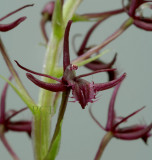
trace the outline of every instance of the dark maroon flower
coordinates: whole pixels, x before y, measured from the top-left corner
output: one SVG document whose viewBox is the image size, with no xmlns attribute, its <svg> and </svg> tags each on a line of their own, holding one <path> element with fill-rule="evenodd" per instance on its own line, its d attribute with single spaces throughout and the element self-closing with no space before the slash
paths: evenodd
<svg viewBox="0 0 152 160">
<path fill-rule="evenodd" d="M 27 107 L 21 109 L 17 111 L 15 110 L 10 110 L 6 112 L 5 109 L 6 111 L 6 106 L 5 104 L 7 91 L 8 87 L 8 83 L 6 83 L 3 90 L 0 101 L 0 137 L 3 143 L 7 149 L 13 157 L 17 157 L 15 153 L 14 152 L 11 148 L 6 139 L 4 134 L 9 131 L 22 132 L 26 132 L 30 137 L 31 135 L 31 121 L 23 120 L 11 121 L 11 120 L 13 117 L 27 109 Z M 9 79 L 10 80 L 12 79 L 12 75 Z M 19 158 L 15 158 L 17 159 Z"/>
<path fill-rule="evenodd" d="M 63 59 L 63 69 L 64 71 L 62 79 L 59 79 L 48 75 L 35 72 L 28 69 L 22 66 L 16 61 L 17 65 L 21 68 L 29 72 L 31 72 L 26 74 L 28 78 L 29 79 L 35 84 L 40 87 L 46 89 L 50 91 L 56 92 L 65 91 L 70 88 L 72 91 L 73 96 L 75 99 L 75 101 L 78 101 L 84 110 L 85 107 L 88 103 L 89 102 L 93 103 L 93 99 L 94 100 L 97 93 L 97 92 L 108 89 L 116 85 L 125 78 L 126 74 L 124 73 L 123 75 L 116 79 L 112 81 L 104 83 L 97 83 L 91 82 L 91 83 L 83 79 L 80 78 L 85 77 L 96 73 L 108 71 L 112 71 L 115 69 L 105 69 L 99 70 L 86 74 L 85 74 L 78 76 L 75 75 L 75 69 L 76 71 L 78 67 L 76 65 L 70 64 L 69 45 L 69 34 L 70 28 L 72 21 L 69 21 L 67 26 L 66 29 L 64 37 Z M 51 79 L 55 80 L 60 83 L 54 84 L 56 83 L 48 83 L 41 81 L 37 79 L 32 75 L 29 73 L 32 73 L 41 76 L 47 77 Z"/>
<path fill-rule="evenodd" d="M 24 17 L 22 17 L 18 19 L 11 23 L 7 24 L 0 24 L 0 30 L 1 32 L 5 32 L 10 30 L 16 27 L 22 22 L 26 19 L 25 15 Z M 26 5 L 12 12 L 1 18 L 0 17 L 0 21 L 1 21 L 12 15 L 21 10 L 27 7 L 33 6 L 33 4 L 29 4 L 31 5 Z"/>
<path fill-rule="evenodd" d="M 45 26 L 48 21 L 52 21 L 52 16 L 54 11 L 55 3 L 54 1 L 51 1 L 47 3 L 44 7 L 41 13 L 42 13 L 42 18 L 40 23 L 42 32 L 44 37 L 46 41 L 47 43 L 48 41 L 48 37 L 46 31 Z"/>
<path fill-rule="evenodd" d="M 148 3 L 152 2 L 152 1 L 138 0 L 131 0 L 130 2 L 129 9 L 126 9 L 127 12 L 129 16 L 133 18 L 134 22 L 133 20 L 134 25 L 135 25 L 140 28 L 148 31 L 152 31 L 152 18 L 147 18 L 141 15 L 141 14 L 143 11 L 143 9 L 141 9 L 139 8 L 143 5 L 147 3 Z M 139 9 L 140 9 L 140 15 L 137 13 Z M 152 5 L 149 5 L 150 10 L 151 8 L 150 6 Z"/>
<path fill-rule="evenodd" d="M 142 108 L 125 117 L 117 117 L 114 109 L 114 105 L 117 93 L 120 86 L 120 82 L 115 88 L 113 92 L 113 94 L 110 101 L 108 113 L 108 118 L 107 122 L 106 127 L 103 127 L 96 119 L 92 113 L 91 108 L 89 108 L 89 111 L 91 116 L 100 127 L 104 130 L 112 133 L 114 137 L 125 140 L 133 140 L 141 138 L 143 139 L 145 143 L 147 142 L 147 138 L 151 136 L 150 131 L 152 128 L 152 122 L 149 126 L 140 124 L 133 125 L 126 127 L 119 127 L 119 125 L 126 121 L 131 117 L 136 114 L 144 108 L 143 106 Z"/>
</svg>

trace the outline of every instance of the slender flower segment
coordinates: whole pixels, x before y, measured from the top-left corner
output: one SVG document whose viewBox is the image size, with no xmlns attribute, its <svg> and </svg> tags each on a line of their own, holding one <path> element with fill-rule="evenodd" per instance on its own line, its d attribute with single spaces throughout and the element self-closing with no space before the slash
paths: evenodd
<svg viewBox="0 0 152 160">
<path fill-rule="evenodd" d="M 0 123 L 3 123 L 5 120 L 5 107 L 6 103 L 5 105 L 6 101 L 5 98 L 6 100 L 6 95 L 8 87 L 8 83 L 6 83 L 3 90 L 1 97 L 0 106 Z M 10 81 L 12 78 L 12 76 L 10 76 L 9 79 Z"/>
<path fill-rule="evenodd" d="M 72 89 L 73 99 L 74 97 L 75 101 L 78 101 L 84 110 L 85 107 L 88 103 L 89 102 L 93 103 L 97 92 L 107 89 L 111 88 L 116 85 L 125 78 L 126 74 L 125 73 L 118 78 L 109 82 L 103 83 L 97 83 L 91 82 L 91 83 L 80 78 L 95 74 L 95 73 L 111 71 L 115 70 L 113 69 L 106 69 L 98 70 L 87 74 L 79 75 L 81 76 L 76 76 L 75 72 L 78 68 L 77 66 L 70 63 L 69 44 L 69 35 L 70 27 L 72 23 L 72 21 L 69 21 L 67 25 L 64 37 L 63 57 L 63 65 L 64 71 L 63 76 L 61 79 L 61 80 L 54 77 L 39 73 L 33 71 L 26 68 L 22 66 L 16 61 L 17 65 L 21 68 L 29 72 L 31 72 L 26 74 L 28 79 L 38 86 L 47 90 L 55 92 L 65 91 L 71 89 Z M 47 83 L 39 80 L 29 73 L 32 73 L 38 75 L 47 77 L 54 80 L 58 81 L 59 83 L 56 84 L 52 83 Z"/>
<path fill-rule="evenodd" d="M 26 17 L 22 17 L 13 22 L 8 24 L 0 24 L 0 31 L 2 32 L 6 32 L 10 30 L 11 30 L 16 27 L 22 22 L 26 19 Z"/>
<path fill-rule="evenodd" d="M 54 10 L 55 5 L 55 1 L 51 1 L 47 3 L 44 7 L 41 13 L 42 14 L 42 18 L 40 23 L 41 27 L 41 30 L 43 35 L 46 42 L 48 42 L 48 38 L 45 27 L 47 22 L 50 21 L 52 21 L 52 17 Z"/>
<path fill-rule="evenodd" d="M 124 11 L 124 8 L 120 8 L 122 9 L 118 9 L 104 12 L 94 13 L 86 13 L 79 16 L 89 19 L 93 19 L 96 18 L 100 19 L 109 18 L 109 17 L 123 13 L 124 13 L 125 9 Z"/>
<path fill-rule="evenodd" d="M 69 34 L 72 22 L 73 21 L 69 21 L 66 28 L 64 38 L 63 54 L 63 64 L 64 72 L 70 65 L 70 60 L 69 45 Z M 73 68 L 73 70 L 77 70 L 77 66 L 76 68 Z M 72 70 L 71 66 L 70 69 Z M 74 64 L 73 67 L 75 67 Z"/>
<path fill-rule="evenodd" d="M 6 32 L 10 30 L 11 30 L 16 27 L 22 22 L 26 19 L 25 15 L 24 17 L 22 17 L 18 19 L 11 23 L 7 24 L 0 24 L 0 31 L 2 32 Z M 29 4 L 31 5 L 26 5 L 12 12 L 1 18 L 0 17 L 0 21 L 1 21 L 12 15 L 21 10 L 25 8 L 33 6 L 33 4 Z"/>
<path fill-rule="evenodd" d="M 152 1 L 138 0 L 131 0 L 130 2 L 129 9 L 126 9 L 126 11 L 130 17 L 132 17 L 134 21 L 133 20 L 134 25 L 135 25 L 139 28 L 143 29 L 147 31 L 152 31 L 152 18 L 150 17 L 148 18 L 143 16 L 143 12 L 145 8 L 147 8 L 152 9 L 151 6 Z M 137 12 L 140 11 L 139 13 Z M 145 6 L 147 7 L 144 7 Z"/>
<path fill-rule="evenodd" d="M 115 137 L 119 139 L 126 140 L 133 140 L 141 138 L 146 144 L 147 142 L 147 138 L 151 136 L 150 132 L 152 128 L 152 123 L 148 125 L 139 124 L 133 125 L 126 127 L 120 127 L 118 126 L 124 122 L 126 122 L 129 118 L 133 116 L 139 112 L 146 107 L 143 107 L 137 110 L 131 114 L 125 117 L 121 117 L 121 118 L 116 116 L 116 111 L 115 113 L 114 106 L 115 102 L 119 87 L 120 87 L 120 82 L 115 88 L 114 90 L 110 101 L 108 113 L 108 117 L 106 127 L 103 127 L 96 119 L 93 114 L 91 110 L 91 108 L 89 108 L 89 111 L 91 116 L 95 121 L 98 125 L 98 126 L 108 132 L 110 132 L 114 135 L 112 136 Z"/>
</svg>

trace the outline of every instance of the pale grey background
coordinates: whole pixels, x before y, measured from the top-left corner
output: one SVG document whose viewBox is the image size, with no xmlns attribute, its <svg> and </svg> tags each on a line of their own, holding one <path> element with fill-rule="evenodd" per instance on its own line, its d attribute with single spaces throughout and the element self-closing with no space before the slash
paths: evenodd
<svg viewBox="0 0 152 160">
<path fill-rule="evenodd" d="M 126 124 L 139 123 L 145 123 L 149 124 L 152 120 L 152 68 L 152 33 L 150 32 L 143 31 L 132 26 L 122 35 L 116 40 L 106 47 L 115 50 L 102 57 L 106 62 L 110 61 L 115 52 L 118 52 L 118 58 L 115 66 L 118 67 L 119 73 L 127 72 L 127 76 L 120 89 L 115 107 L 118 115 L 124 116 L 145 105 L 147 107 Z M 37 101 L 38 95 L 37 96 L 38 88 L 25 78 L 25 72 L 19 69 L 12 60 L 18 60 L 23 65 L 37 71 L 41 71 L 45 52 L 45 48 L 39 44 L 44 42 L 39 27 L 41 9 L 47 0 L 40 1 L 28 0 L 30 1 L 8 0 L 0 0 L 0 17 L 17 8 L 28 3 L 35 3 L 35 6 L 31 8 L 27 8 L 4 21 L 6 23 L 14 20 L 19 17 L 24 15 L 29 18 L 15 29 L 6 33 L 0 33 L 12 61 L 20 76 L 32 97 Z M 78 103 L 69 103 L 67 109 L 63 125 L 61 147 L 57 160 L 92 160 L 96 152 L 101 139 L 105 133 L 94 122 L 90 117 L 87 106 L 83 111 Z M 130 159 L 143 160 L 143 159 L 150 160 L 152 156 L 152 139 L 149 139 L 147 147 L 141 140 L 129 141 L 131 142 L 112 139 L 103 156 L 103 160 L 118 159 L 126 160 Z M 22 160 L 32 160 L 33 158 L 31 142 L 25 134 L 20 134 L 12 132 L 7 133 L 7 138 L 15 151 Z M 101 25 L 96 31 L 89 42 L 91 44 L 99 44 L 119 26 L 128 16 L 124 14 L 113 18 L 112 18 Z M 94 12 L 94 11 L 99 12 L 121 7 L 121 0 L 84 0 L 84 1 L 77 11 L 79 13 Z M 108 90 L 98 94 L 101 95 L 100 100 L 95 103 L 93 109 L 94 114 L 103 125 L 106 123 L 107 111 L 109 100 L 111 96 L 112 90 Z M 25 105 L 10 88 L 8 94 L 7 109 L 19 109 Z M 70 35 L 71 37 L 76 33 L 82 33 L 83 36 L 90 24 L 91 23 L 78 23 L 72 25 Z M 8 70 L 3 60 L 2 56 L 0 56 L 0 74 L 6 77 L 10 76 Z M 103 74 L 89 77 L 85 79 L 96 81 L 94 82 L 103 82 L 107 80 L 107 75 L 103 73 Z M 0 142 L 0 159 L 5 160 L 11 160 L 11 158 L 6 150 Z M 31 118 L 30 112 L 25 112 L 18 118 Z M 0 79 L 0 92 L 4 83 L 4 81 Z M 78 46 L 81 41 L 81 36 L 77 41 L 76 45 Z M 81 68 L 78 72 L 85 73 L 86 70 Z M 72 58 L 75 58 L 72 48 L 71 49 Z"/>
</svg>

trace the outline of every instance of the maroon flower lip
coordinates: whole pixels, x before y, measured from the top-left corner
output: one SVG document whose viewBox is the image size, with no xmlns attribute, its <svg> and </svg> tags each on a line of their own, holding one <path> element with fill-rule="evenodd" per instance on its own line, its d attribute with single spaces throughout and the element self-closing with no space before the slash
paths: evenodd
<svg viewBox="0 0 152 160">
<path fill-rule="evenodd" d="M 16 20 L 15 21 L 8 24 L 0 24 L 0 31 L 2 32 L 6 32 L 15 28 L 16 27 L 22 22 L 26 19 L 25 15 L 24 17 L 22 17 Z M 1 18 L 0 17 L 0 21 L 1 21 L 12 15 L 21 10 L 25 8 L 33 6 L 33 4 L 28 4 L 30 5 L 26 5 L 12 12 Z"/>
<path fill-rule="evenodd" d="M 147 138 L 151 136 L 150 132 L 152 128 L 152 123 L 148 125 L 146 125 L 138 124 L 120 128 L 120 127 L 118 126 L 124 122 L 126 122 L 129 118 L 133 116 L 139 112 L 146 107 L 143 107 L 137 110 L 129 115 L 125 117 L 117 117 L 115 112 L 114 107 L 115 102 L 118 91 L 119 88 L 121 83 L 119 83 L 115 88 L 112 95 L 109 106 L 108 115 L 108 117 L 106 127 L 103 127 L 97 120 L 94 116 L 91 110 L 91 106 L 89 109 L 89 112 L 94 121 L 98 124 L 99 127 L 108 132 L 112 132 L 113 136 L 119 139 L 128 140 L 133 140 L 141 138 L 146 144 L 147 142 Z"/>
<path fill-rule="evenodd" d="M 63 68 L 64 70 L 63 77 L 60 79 L 44 74 L 39 73 L 28 69 L 22 66 L 16 61 L 15 61 L 20 68 L 27 71 L 27 72 L 31 72 L 26 74 L 27 78 L 33 82 L 33 83 L 42 88 L 47 90 L 55 92 L 59 92 L 61 91 L 63 92 L 70 88 L 72 91 L 73 96 L 75 99 L 75 101 L 78 101 L 84 110 L 85 107 L 88 103 L 89 102 L 93 103 L 93 98 L 94 100 L 97 93 L 97 92 L 111 88 L 116 85 L 125 78 L 126 74 L 125 72 L 122 76 L 109 82 L 101 83 L 91 83 L 85 80 L 81 79 L 81 78 L 101 72 L 113 71 L 116 69 L 103 69 L 99 70 L 86 74 L 85 74 L 78 76 L 75 75 L 75 71 L 77 68 L 78 67 L 70 63 L 69 44 L 69 33 L 72 22 L 73 21 L 69 21 L 66 28 L 64 38 L 63 57 Z M 41 76 L 47 77 L 56 81 L 60 83 L 53 84 L 55 83 L 47 83 L 39 80 L 29 73 L 32 73 Z"/>
</svg>

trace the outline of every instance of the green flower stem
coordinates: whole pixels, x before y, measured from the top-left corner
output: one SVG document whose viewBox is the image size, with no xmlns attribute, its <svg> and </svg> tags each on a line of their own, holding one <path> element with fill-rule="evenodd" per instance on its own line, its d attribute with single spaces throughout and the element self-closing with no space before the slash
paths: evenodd
<svg viewBox="0 0 152 160">
<path fill-rule="evenodd" d="M 63 38 L 65 30 L 66 25 L 69 19 L 71 19 L 75 11 L 82 0 L 67 0 L 65 4 L 63 5 L 65 6 L 63 9 L 64 16 L 63 16 L 65 20 L 62 19 L 62 7 L 61 2 L 63 1 L 57 0 L 56 1 L 55 8 L 54 10 L 52 22 L 52 31 L 47 47 L 45 59 L 43 67 L 43 73 L 53 76 L 54 76 L 54 71 L 59 62 L 59 58 L 63 47 Z M 42 160 L 42 159 L 48 150 L 48 144 L 50 141 L 50 135 L 51 117 L 53 109 L 54 95 L 55 94 L 51 92 L 43 89 L 40 89 L 38 105 L 39 109 L 43 108 L 43 111 L 42 109 L 39 115 L 35 114 L 33 124 L 33 139 L 35 155 L 35 159 L 38 160 Z M 50 79 L 43 77 L 42 80 L 48 83 L 54 83 L 54 81 Z M 45 113 L 49 110 L 49 114 Z"/>
<path fill-rule="evenodd" d="M 53 144 L 56 139 L 56 138 L 58 135 L 61 127 L 61 123 L 64 117 L 65 112 L 69 96 L 70 92 L 70 89 L 65 92 L 63 92 L 62 97 L 62 101 L 60 107 L 58 118 L 56 126 L 53 137 L 51 141 L 51 144 L 50 144 L 48 153 L 45 159 L 46 160 L 50 160 L 51 159 L 51 155 L 49 155 L 53 152 L 51 152 Z"/>
<path fill-rule="evenodd" d="M 111 139 L 112 139 L 113 135 L 111 132 L 107 132 L 107 133 L 103 138 L 99 146 L 98 150 L 94 159 L 95 160 L 100 160 L 104 150 L 107 145 Z"/>
<path fill-rule="evenodd" d="M 8 68 L 13 76 L 17 85 L 17 86 L 20 91 L 21 96 L 25 98 L 22 98 L 22 99 L 32 112 L 33 112 L 32 109 L 34 105 L 35 107 L 35 103 L 32 99 L 23 85 L 16 71 L 13 66 L 13 65 L 10 60 L 5 48 L 3 43 L 0 37 L 0 50 L 5 61 L 8 67 Z"/>
<path fill-rule="evenodd" d="M 33 121 L 33 125 L 34 123 L 32 130 L 33 128 L 33 133 L 31 134 L 35 135 L 33 137 L 33 144 L 35 156 L 35 160 L 43 160 L 47 153 L 49 147 L 50 141 L 50 128 L 51 124 L 49 123 L 51 123 L 50 118 L 51 120 L 50 113 L 50 112 L 44 108 L 38 108 L 36 109 L 35 107 L 35 113 L 36 111 Z"/>
<path fill-rule="evenodd" d="M 50 141 L 50 134 L 51 120 L 51 116 L 53 108 L 51 108 L 53 101 L 53 99 L 54 93 L 43 89 L 40 90 L 39 101 L 39 106 L 38 111 L 40 108 L 40 112 L 37 114 L 35 114 L 33 124 L 33 139 L 35 156 L 35 160 L 43 160 L 47 153 L 49 147 Z M 47 52 L 46 60 L 46 64 L 44 67 L 44 73 L 49 74 L 47 75 L 52 75 L 53 72 L 56 64 L 57 54 L 59 50 L 60 46 L 60 40 L 55 37 L 52 35 L 51 39 L 48 45 Z M 54 83 L 54 81 L 50 79 L 46 78 L 43 78 L 43 82 L 44 81 L 48 83 Z"/>
<path fill-rule="evenodd" d="M 54 72 L 55 66 L 57 65 L 58 53 L 59 53 L 61 49 L 60 50 L 61 46 L 61 39 L 59 39 L 53 35 L 53 32 L 51 38 L 51 39 L 48 45 L 47 52 L 46 51 L 46 56 L 44 68 L 44 73 L 52 76 Z M 39 106 L 42 106 L 46 108 L 50 108 L 50 103 L 52 100 L 53 93 L 49 91 L 42 89 L 40 89 L 39 102 Z M 43 77 L 43 79 L 42 80 L 48 83 L 54 83 L 54 80 L 53 80 Z"/>
<path fill-rule="evenodd" d="M 111 42 L 118 37 L 133 24 L 133 20 L 134 19 L 130 18 L 128 19 L 121 25 L 119 29 L 118 29 L 111 35 L 106 39 L 101 44 L 94 47 L 89 50 L 81 56 L 80 56 L 71 62 L 73 63 L 76 64 L 74 63 L 78 63 L 84 60 L 85 59 L 89 58 L 91 55 L 97 52 L 103 48 Z"/>
<path fill-rule="evenodd" d="M 54 93 L 43 89 L 40 89 L 39 99 L 38 106 L 40 110 L 40 113 L 39 113 L 34 116 L 33 127 L 33 139 L 35 156 L 35 160 L 43 160 L 46 155 L 49 147 L 50 139 L 50 134 L 51 120 L 52 110 L 55 110 L 51 107 L 53 106 L 53 101 Z M 55 6 L 52 22 L 52 32 L 47 46 L 46 55 L 43 67 L 43 71 L 45 74 L 52 75 L 53 77 L 54 69 L 55 69 L 57 64 L 58 64 L 58 58 L 61 51 L 62 46 L 62 42 L 63 36 L 62 31 L 64 31 L 62 28 L 62 16 L 63 15 L 59 16 L 62 10 L 61 5 L 59 0 L 57 0 Z M 48 83 L 54 83 L 54 80 L 52 80 L 48 78 L 43 77 L 42 80 Z M 59 32 L 60 31 L 58 34 L 57 30 L 57 28 Z"/>
</svg>

